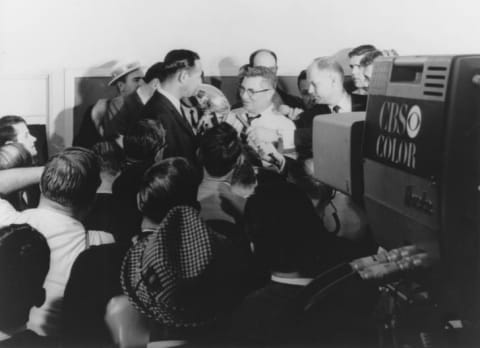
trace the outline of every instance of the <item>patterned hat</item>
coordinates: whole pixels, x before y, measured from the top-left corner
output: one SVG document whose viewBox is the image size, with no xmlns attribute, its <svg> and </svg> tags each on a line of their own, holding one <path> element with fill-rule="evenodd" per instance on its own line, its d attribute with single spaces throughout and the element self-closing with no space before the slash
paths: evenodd
<svg viewBox="0 0 480 348">
<path fill-rule="evenodd" d="M 115 66 L 112 72 L 112 78 L 109 82 L 108 85 L 110 86 L 116 83 L 117 80 L 126 75 L 136 70 L 141 69 L 141 66 L 139 62 L 131 62 L 129 63 L 120 63 Z"/>
<path fill-rule="evenodd" d="M 121 275 L 121 280 L 123 291 L 138 310 L 153 319 L 167 326 L 182 327 L 191 327 L 203 325 L 213 319 L 214 314 L 209 303 L 208 288 L 210 284 L 205 275 L 207 269 L 213 258 L 214 250 L 214 235 L 201 219 L 197 210 L 188 206 L 176 206 L 170 210 L 160 225 L 157 231 L 133 245 L 127 253 L 122 264 Z"/>
</svg>

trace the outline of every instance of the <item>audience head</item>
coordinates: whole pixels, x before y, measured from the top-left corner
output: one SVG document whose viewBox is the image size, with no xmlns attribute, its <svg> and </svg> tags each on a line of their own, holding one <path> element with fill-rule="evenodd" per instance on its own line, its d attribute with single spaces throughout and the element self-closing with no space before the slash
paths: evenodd
<svg viewBox="0 0 480 348">
<path fill-rule="evenodd" d="M 106 173 L 115 176 L 120 172 L 123 166 L 124 160 L 124 154 L 122 148 L 118 145 L 116 141 L 112 140 L 104 140 L 93 145 L 92 150 L 98 157 L 99 160 L 101 173 Z"/>
<path fill-rule="evenodd" d="M 307 76 L 310 83 L 309 91 L 315 98 L 317 103 L 321 104 L 336 105 L 341 98 L 344 92 L 343 80 L 344 78 L 344 71 L 340 64 L 334 58 L 318 58 L 313 61 L 307 70 Z"/>
<path fill-rule="evenodd" d="M 251 54 L 249 58 L 249 63 L 250 67 L 257 67 L 259 66 L 269 68 L 276 76 L 278 69 L 277 62 L 277 58 L 276 54 L 272 51 L 267 49 L 259 49 Z"/>
<path fill-rule="evenodd" d="M 100 168 L 98 159 L 94 152 L 80 147 L 71 147 L 51 157 L 46 164 L 40 182 L 40 187 L 43 198 L 69 209 L 76 215 L 85 212 L 93 202 L 95 198 L 96 192 L 100 184 Z"/>
<path fill-rule="evenodd" d="M 162 75 L 160 79 L 161 83 L 167 82 L 169 85 L 172 84 L 178 92 L 178 99 L 193 96 L 202 82 L 203 74 L 203 70 L 199 55 L 195 52 L 183 49 L 176 49 L 178 50 L 173 50 L 167 53 L 164 60 L 164 66 Z"/>
<path fill-rule="evenodd" d="M 164 66 L 163 62 L 157 62 L 148 68 L 144 77 L 144 81 L 153 89 L 157 89 L 160 85 L 160 80 L 163 73 Z"/>
<path fill-rule="evenodd" d="M 286 182 L 278 182 L 274 184 L 266 184 L 257 186 L 254 194 L 248 198 L 245 210 L 245 221 L 247 232 L 254 246 L 254 251 L 261 260 L 269 267 L 272 272 L 279 272 L 286 273 L 297 272 L 305 275 L 310 273 L 314 262 L 315 256 L 318 251 L 318 243 L 321 231 L 321 223 L 308 196 L 294 184 Z"/>
<path fill-rule="evenodd" d="M 33 162 L 31 155 L 21 143 L 8 143 L 0 147 L 0 170 L 13 168 L 26 167 L 31 166 Z"/>
<path fill-rule="evenodd" d="M 241 142 L 235 129 L 229 123 L 221 123 L 207 130 L 200 139 L 200 158 L 208 174 L 215 177 L 220 177 L 224 176 L 233 170 L 237 163 L 242 153 L 242 147 Z"/>
<path fill-rule="evenodd" d="M 173 207 L 179 205 L 197 206 L 197 194 L 199 182 L 198 174 L 192 165 L 185 159 L 181 157 L 172 157 L 159 162 L 155 164 L 146 171 L 142 180 L 137 197 L 138 207 L 144 217 L 148 218 L 155 223 L 160 223 L 168 211 Z"/>
<path fill-rule="evenodd" d="M 382 52 L 378 50 L 374 50 L 365 54 L 360 61 L 360 65 L 363 73 L 363 85 L 365 89 L 368 89 L 372 75 L 373 71 L 373 62 L 379 57 L 383 56 Z"/>
<path fill-rule="evenodd" d="M 49 269 L 50 261 L 50 250 L 45 237 L 33 228 L 26 224 L 12 225 L 0 229 L 0 330 L 6 332 L 12 329 L 17 329 L 27 321 L 31 307 L 35 306 L 40 307 L 45 299 L 44 281 Z"/>
<path fill-rule="evenodd" d="M 277 82 L 275 74 L 269 69 L 261 66 L 251 67 L 247 68 L 241 78 L 239 89 L 239 94 L 243 105 L 246 110 L 251 113 L 256 114 L 260 113 L 272 105 L 272 99 L 274 95 Z"/>
<path fill-rule="evenodd" d="M 302 70 L 299 75 L 297 79 L 297 86 L 301 96 L 304 105 L 306 109 L 311 108 L 315 103 L 315 99 L 313 95 L 309 92 L 309 82 L 307 78 L 307 72 L 306 70 Z"/>
<path fill-rule="evenodd" d="M 142 119 L 132 125 L 127 131 L 123 140 L 124 146 L 124 150 L 127 160 L 146 162 L 152 162 L 157 158 L 162 157 L 163 150 L 166 146 L 165 131 L 163 127 L 159 121 L 150 119 Z"/>
<path fill-rule="evenodd" d="M 112 78 L 109 83 L 109 85 L 114 85 L 118 91 L 121 96 L 127 96 L 135 92 L 138 87 L 144 83 L 143 78 L 143 73 L 140 64 L 137 62 L 133 62 L 129 63 L 121 63 L 116 66 L 112 72 Z"/>
<path fill-rule="evenodd" d="M 224 312 L 231 295 L 231 284 L 224 280 L 225 272 L 221 275 L 217 269 L 222 268 L 230 271 L 231 264 L 226 264 L 221 251 L 222 244 L 215 233 L 211 232 L 205 223 L 200 217 L 198 209 L 188 206 L 175 206 L 168 213 L 155 231 L 132 246 L 124 258 L 120 275 L 123 291 L 129 298 L 137 310 L 166 327 L 199 327 L 212 321 L 220 312 Z"/>
<path fill-rule="evenodd" d="M 22 117 L 13 115 L 8 115 L 0 118 L 0 146 L 5 144 L 17 142 L 23 144 L 33 157 L 37 155 L 37 150 L 35 146 L 36 138 L 32 136 L 27 126 L 26 121 Z"/>
<path fill-rule="evenodd" d="M 375 46 L 371 45 L 361 45 L 351 50 L 348 55 L 349 57 L 349 62 L 351 70 L 352 77 L 356 88 L 366 88 L 365 83 L 363 69 L 360 63 L 365 54 L 376 50 Z"/>
</svg>

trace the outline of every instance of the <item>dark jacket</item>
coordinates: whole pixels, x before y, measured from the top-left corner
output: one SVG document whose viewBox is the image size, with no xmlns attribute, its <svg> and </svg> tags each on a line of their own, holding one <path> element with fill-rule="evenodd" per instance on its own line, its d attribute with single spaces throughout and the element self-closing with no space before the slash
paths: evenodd
<svg viewBox="0 0 480 348">
<path fill-rule="evenodd" d="M 155 92 L 152 97 L 142 110 L 140 118 L 155 119 L 160 121 L 166 132 L 166 142 L 167 146 L 164 153 L 164 158 L 179 156 L 187 158 L 194 164 L 197 162 L 196 153 L 198 146 L 197 138 L 191 127 L 185 119 L 170 101 L 159 92 Z"/>
<path fill-rule="evenodd" d="M 313 137 L 312 133 L 313 127 L 313 120 L 317 115 L 326 114 L 330 114 L 332 113 L 328 105 L 322 104 L 316 104 L 315 106 L 299 115 L 299 118 L 296 122 L 297 129 L 295 131 L 294 138 L 296 149 L 300 158 L 310 158 L 313 156 L 312 151 L 312 147 Z M 366 111 L 367 101 L 367 96 L 363 95 L 351 94 L 352 108 L 352 112 L 361 111 Z"/>
</svg>

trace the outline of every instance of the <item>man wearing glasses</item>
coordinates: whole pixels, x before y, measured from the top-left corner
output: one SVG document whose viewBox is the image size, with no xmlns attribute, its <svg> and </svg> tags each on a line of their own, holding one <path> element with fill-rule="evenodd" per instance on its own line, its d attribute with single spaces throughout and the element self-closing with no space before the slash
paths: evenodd
<svg viewBox="0 0 480 348">
<path fill-rule="evenodd" d="M 239 88 L 239 93 L 243 107 L 235 109 L 228 115 L 225 121 L 230 124 L 241 134 L 246 134 L 252 140 L 257 150 L 267 143 L 276 145 L 277 150 L 290 150 L 294 149 L 294 140 L 293 136 L 295 128 L 293 121 L 276 111 L 273 102 L 277 80 L 275 74 L 268 68 L 259 66 L 257 67 L 248 67 L 241 76 L 241 82 Z M 248 134 L 268 134 L 269 136 L 252 138 Z M 259 129 L 264 129 L 269 132 L 254 132 Z M 273 138 L 269 135 L 275 134 Z"/>
</svg>

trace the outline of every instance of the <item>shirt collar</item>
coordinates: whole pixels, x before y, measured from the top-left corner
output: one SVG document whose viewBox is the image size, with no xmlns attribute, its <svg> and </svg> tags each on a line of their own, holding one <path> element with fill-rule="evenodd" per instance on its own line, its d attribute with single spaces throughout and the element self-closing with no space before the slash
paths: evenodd
<svg viewBox="0 0 480 348">
<path fill-rule="evenodd" d="M 306 286 L 314 279 L 310 278 L 297 278 L 279 277 L 272 274 L 271 276 L 271 280 L 278 283 L 292 285 L 302 286 Z"/>
<path fill-rule="evenodd" d="M 180 100 L 170 93 L 163 89 L 159 87 L 158 90 L 158 92 L 165 96 L 174 106 L 180 114 L 182 114 L 181 105 L 181 104 Z"/>
<path fill-rule="evenodd" d="M 262 115 L 262 116 L 266 114 L 273 113 L 274 111 L 274 104 L 270 104 L 267 108 L 260 112 L 256 114 L 251 113 L 253 112 L 247 111 L 245 108 L 245 111 L 248 115 L 253 116 Z"/>
</svg>

